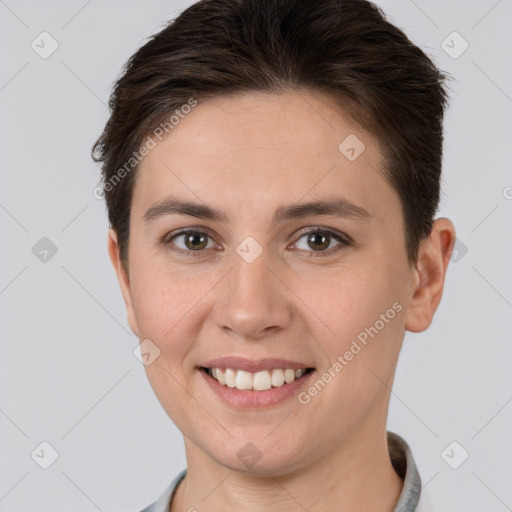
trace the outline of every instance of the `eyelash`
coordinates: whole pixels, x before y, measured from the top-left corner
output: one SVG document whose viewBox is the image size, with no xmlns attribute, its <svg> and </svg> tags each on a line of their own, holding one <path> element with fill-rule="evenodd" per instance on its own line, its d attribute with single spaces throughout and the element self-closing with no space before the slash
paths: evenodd
<svg viewBox="0 0 512 512">
<path fill-rule="evenodd" d="M 327 250 L 321 251 L 306 251 L 310 253 L 309 257 L 327 257 L 338 251 L 342 247 L 351 245 L 351 241 L 348 237 L 344 236 L 325 228 L 315 227 L 307 231 L 302 232 L 293 244 L 294 246 L 302 237 L 313 234 L 327 234 L 339 242 L 339 245 Z M 188 228 L 177 233 L 169 237 L 169 234 L 165 235 L 161 240 L 161 244 L 168 248 L 173 240 L 180 236 L 192 233 L 196 234 L 205 235 L 212 239 L 214 238 L 206 231 L 195 228 Z M 172 248 L 171 250 L 187 257 L 196 258 L 204 256 L 205 250 L 191 251 L 193 250 L 185 250 L 178 248 Z"/>
</svg>

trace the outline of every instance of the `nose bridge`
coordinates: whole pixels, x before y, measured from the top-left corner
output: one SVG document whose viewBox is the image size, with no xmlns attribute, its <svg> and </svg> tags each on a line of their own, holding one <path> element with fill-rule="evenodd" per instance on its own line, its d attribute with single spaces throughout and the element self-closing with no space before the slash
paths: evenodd
<svg viewBox="0 0 512 512">
<path fill-rule="evenodd" d="M 260 246 L 256 246 L 254 239 L 246 239 L 237 248 L 232 260 L 232 268 L 223 290 L 222 306 L 218 310 L 216 319 L 220 327 L 236 332 L 243 337 L 256 339 L 265 336 L 272 329 L 285 328 L 290 320 L 288 297 L 283 286 L 275 276 L 269 251 Z"/>
</svg>

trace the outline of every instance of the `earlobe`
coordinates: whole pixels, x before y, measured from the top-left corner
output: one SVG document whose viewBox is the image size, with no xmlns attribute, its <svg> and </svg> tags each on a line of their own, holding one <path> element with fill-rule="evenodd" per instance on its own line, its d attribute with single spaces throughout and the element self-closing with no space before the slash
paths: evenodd
<svg viewBox="0 0 512 512">
<path fill-rule="evenodd" d="M 432 322 L 434 314 L 441 300 L 447 269 L 455 241 L 455 229 L 453 224 L 449 219 L 440 218 L 435 220 L 429 237 L 421 242 L 417 261 L 415 267 L 415 277 L 411 292 L 411 297 L 406 315 L 405 329 L 412 332 L 421 332 L 427 329 Z"/>
<path fill-rule="evenodd" d="M 108 235 L 108 250 L 111 261 L 116 273 L 121 290 L 125 305 L 127 314 L 127 321 L 133 333 L 139 338 L 138 328 L 133 308 L 130 281 L 121 259 L 116 232 L 110 227 Z"/>
</svg>

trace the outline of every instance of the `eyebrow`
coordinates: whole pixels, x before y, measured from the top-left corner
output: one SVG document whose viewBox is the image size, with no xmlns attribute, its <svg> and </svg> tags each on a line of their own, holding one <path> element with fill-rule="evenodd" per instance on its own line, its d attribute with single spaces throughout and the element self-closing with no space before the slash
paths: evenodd
<svg viewBox="0 0 512 512">
<path fill-rule="evenodd" d="M 274 226 L 282 221 L 302 218 L 315 215 L 330 216 L 360 220 L 369 220 L 373 216 L 366 210 L 343 198 L 330 198 L 322 200 L 280 207 L 275 211 L 272 222 Z M 224 223 L 229 223 L 229 217 L 222 211 L 204 204 L 181 200 L 175 197 L 171 196 L 158 202 L 147 209 L 143 216 L 143 221 L 149 223 L 159 218 L 169 215 L 185 215 L 203 219 L 207 219 Z"/>
</svg>

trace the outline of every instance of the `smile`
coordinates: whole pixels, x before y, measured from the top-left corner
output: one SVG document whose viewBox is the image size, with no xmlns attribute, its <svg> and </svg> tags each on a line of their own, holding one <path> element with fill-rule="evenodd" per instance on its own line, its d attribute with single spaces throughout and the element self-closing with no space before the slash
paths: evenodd
<svg viewBox="0 0 512 512">
<path fill-rule="evenodd" d="M 312 368 L 304 368 L 294 369 L 290 368 L 282 369 L 272 369 L 255 372 L 251 372 L 243 370 L 237 370 L 230 368 L 221 368 L 216 367 L 212 368 L 202 368 L 206 373 L 220 384 L 227 387 L 242 390 L 264 391 L 285 386 L 292 383 L 314 370 Z"/>
</svg>

